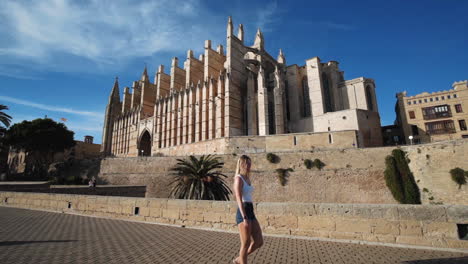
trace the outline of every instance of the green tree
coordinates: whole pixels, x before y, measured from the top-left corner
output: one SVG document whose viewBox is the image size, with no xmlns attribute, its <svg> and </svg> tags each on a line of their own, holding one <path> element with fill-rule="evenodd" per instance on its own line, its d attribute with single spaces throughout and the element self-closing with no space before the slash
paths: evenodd
<svg viewBox="0 0 468 264">
<path fill-rule="evenodd" d="M 170 196 L 174 198 L 181 199 L 210 200 L 229 200 L 229 196 L 232 192 L 223 179 L 228 177 L 219 171 L 223 166 L 225 164 L 219 160 L 219 158 L 212 155 L 204 155 L 199 158 L 191 155 L 188 159 L 177 159 L 177 164 L 170 170 L 173 176 L 174 180 L 169 184 L 174 186 L 171 191 Z"/>
<path fill-rule="evenodd" d="M 37 119 L 30 121 L 25 121 L 15 124 L 9 128 L 6 134 L 6 143 L 16 149 L 24 150 L 31 158 L 32 163 L 26 168 L 26 172 L 34 174 L 35 177 L 42 178 L 46 177 L 47 168 L 53 160 L 53 155 L 58 152 L 62 152 L 66 149 L 73 147 L 76 143 L 73 138 L 75 133 L 69 130 L 64 124 L 55 122 L 51 119 L 45 118 L 43 119 Z"/>
<path fill-rule="evenodd" d="M 0 123 L 2 123 L 4 128 L 6 128 L 10 126 L 11 121 L 12 117 L 4 112 L 4 110 L 8 110 L 8 107 L 4 105 L 0 104 Z"/>
<path fill-rule="evenodd" d="M 395 199 L 399 202 L 405 204 L 420 204 L 420 194 L 419 189 L 414 179 L 414 177 L 408 166 L 409 160 L 406 156 L 405 152 L 399 149 L 395 149 L 392 151 L 392 155 L 386 157 L 386 169 L 384 173 L 385 177 L 386 183 L 392 194 Z"/>
</svg>

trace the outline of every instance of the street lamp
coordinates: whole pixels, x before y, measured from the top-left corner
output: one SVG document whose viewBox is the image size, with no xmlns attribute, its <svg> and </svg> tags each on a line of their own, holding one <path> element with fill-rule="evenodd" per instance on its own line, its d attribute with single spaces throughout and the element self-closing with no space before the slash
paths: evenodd
<svg viewBox="0 0 468 264">
<path fill-rule="evenodd" d="M 413 143 L 413 136 L 411 135 L 408 137 L 410 141 L 411 146 Z"/>
</svg>

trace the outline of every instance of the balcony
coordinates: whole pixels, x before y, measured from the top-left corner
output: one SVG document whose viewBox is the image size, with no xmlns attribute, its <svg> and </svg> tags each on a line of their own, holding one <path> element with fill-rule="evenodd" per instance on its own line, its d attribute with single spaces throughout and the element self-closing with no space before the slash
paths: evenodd
<svg viewBox="0 0 468 264">
<path fill-rule="evenodd" d="M 456 133 L 455 125 L 454 124 L 453 120 L 445 120 L 443 121 L 439 121 L 427 123 L 425 123 L 426 130 L 427 134 L 432 135 L 443 134 Z"/>
<path fill-rule="evenodd" d="M 445 134 L 453 133 L 457 133 L 456 132 L 455 128 L 442 128 L 440 129 L 427 130 L 426 132 L 430 135 Z"/>
<path fill-rule="evenodd" d="M 445 104 L 446 105 L 441 105 L 430 107 L 428 107 L 422 108 L 423 119 L 425 120 L 429 120 L 443 118 L 447 118 L 452 117 L 451 110 L 449 105 Z"/>
<path fill-rule="evenodd" d="M 424 120 L 429 120 L 441 118 L 445 118 L 452 117 L 452 116 L 451 112 L 442 112 L 424 113 L 423 111 L 423 116 Z"/>
</svg>

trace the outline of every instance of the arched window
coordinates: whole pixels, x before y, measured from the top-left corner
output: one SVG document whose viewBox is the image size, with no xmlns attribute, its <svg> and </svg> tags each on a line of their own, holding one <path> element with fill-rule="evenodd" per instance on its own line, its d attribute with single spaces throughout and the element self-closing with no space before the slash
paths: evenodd
<svg viewBox="0 0 468 264">
<path fill-rule="evenodd" d="M 138 156 L 151 156 L 151 136 L 147 130 L 145 130 L 140 140 L 139 149 L 138 147 L 139 151 Z"/>
<path fill-rule="evenodd" d="M 366 87 L 366 95 L 367 105 L 367 109 L 371 111 L 374 111 L 374 107 L 373 103 L 372 96 L 371 86 L 369 85 L 367 86 Z"/>
<path fill-rule="evenodd" d="M 307 77 L 304 77 L 302 80 L 303 101 L 303 117 L 307 117 L 311 116 L 310 101 L 309 93 L 309 89 L 307 79 Z"/>
<path fill-rule="evenodd" d="M 322 73 L 323 90 L 324 98 L 324 102 L 325 112 L 331 112 L 333 111 L 332 94 L 332 93 L 328 77 L 327 76 L 325 73 Z"/>
</svg>

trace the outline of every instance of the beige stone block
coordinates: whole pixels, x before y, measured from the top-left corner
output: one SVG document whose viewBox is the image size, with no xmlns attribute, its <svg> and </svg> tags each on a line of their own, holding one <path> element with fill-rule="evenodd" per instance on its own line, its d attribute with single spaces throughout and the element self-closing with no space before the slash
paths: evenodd
<svg viewBox="0 0 468 264">
<path fill-rule="evenodd" d="M 107 204 L 108 202 L 108 198 L 110 197 L 104 196 L 100 196 L 96 198 L 96 203 L 103 204 Z"/>
<path fill-rule="evenodd" d="M 152 208 L 167 208 L 167 200 L 163 199 L 150 199 L 149 202 L 148 206 Z"/>
<path fill-rule="evenodd" d="M 269 226 L 263 228 L 262 231 L 267 234 L 273 234 L 286 235 L 290 235 L 291 233 L 292 232 L 288 229 L 280 229 Z"/>
<path fill-rule="evenodd" d="M 144 198 L 135 198 L 135 206 L 140 207 L 148 207 L 149 205 L 149 200 Z"/>
<path fill-rule="evenodd" d="M 181 210 L 180 213 L 180 219 L 184 220 L 193 221 L 203 221 L 204 217 L 203 216 L 203 211 L 201 210 Z"/>
<path fill-rule="evenodd" d="M 286 215 L 303 216 L 307 216 L 316 215 L 315 204 L 309 203 L 289 203 L 287 204 L 289 205 L 284 208 L 284 214 Z"/>
<path fill-rule="evenodd" d="M 299 217 L 298 218 L 298 229 L 301 230 L 321 230 L 334 231 L 336 228 L 336 224 L 334 219 L 328 217 L 310 216 L 301 216 Z"/>
<path fill-rule="evenodd" d="M 457 248 L 468 249 L 468 241 L 466 240 L 462 240 L 446 239 L 447 247 L 452 248 Z"/>
<path fill-rule="evenodd" d="M 370 234 L 371 232 L 371 221 L 362 219 L 358 220 L 354 219 L 336 219 L 336 231 L 338 232 L 359 233 L 363 233 Z"/>
<path fill-rule="evenodd" d="M 291 230 L 291 235 L 298 236 L 303 236 L 321 238 L 329 238 L 329 231 L 323 231 L 305 230 Z"/>
<path fill-rule="evenodd" d="M 458 238 L 457 224 L 453 223 L 429 222 L 423 222 L 423 232 L 424 236 L 437 237 L 447 237 L 455 239 Z"/>
<path fill-rule="evenodd" d="M 115 214 L 121 214 L 122 212 L 122 207 L 119 205 L 111 205 L 113 206 L 108 206 L 108 210 L 107 212 Z"/>
<path fill-rule="evenodd" d="M 422 227 L 421 222 L 417 221 L 400 221 L 400 235 L 403 236 L 422 236 Z"/>
<path fill-rule="evenodd" d="M 407 236 L 397 236 L 396 239 L 396 243 L 401 244 L 406 244 L 424 246 L 431 246 L 432 244 L 432 243 L 431 239 L 425 237 Z"/>
<path fill-rule="evenodd" d="M 363 236 L 363 240 L 372 242 L 389 243 L 395 243 L 396 241 L 396 236 L 394 235 L 386 235 L 368 234 L 362 234 Z"/>
<path fill-rule="evenodd" d="M 177 199 L 171 199 L 167 200 L 167 209 L 170 209 L 183 210 L 187 209 L 187 200 Z"/>
<path fill-rule="evenodd" d="M 140 207 L 139 210 L 139 215 L 142 216 L 150 216 L 150 208 L 148 207 Z"/>
<path fill-rule="evenodd" d="M 161 210 L 163 209 L 159 208 L 156 208 L 150 207 L 150 217 L 155 218 L 160 218 L 161 216 Z"/>
<path fill-rule="evenodd" d="M 363 234 L 361 233 L 347 232 L 331 231 L 329 234 L 330 238 L 341 239 L 360 240 L 364 239 L 363 238 Z"/>
<path fill-rule="evenodd" d="M 287 207 L 287 205 L 283 203 L 277 203 L 261 202 L 263 203 L 258 203 L 256 207 L 256 212 L 260 215 L 284 215 L 285 211 L 285 207 Z"/>
<path fill-rule="evenodd" d="M 175 219 L 173 220 L 179 219 L 179 210 L 175 209 L 162 209 L 161 212 L 162 217 L 164 218 L 171 219 Z"/>
<path fill-rule="evenodd" d="M 204 212 L 203 217 L 203 221 L 206 222 L 212 222 L 216 223 L 221 222 L 221 216 L 224 216 L 225 213 L 220 213 L 208 212 Z"/>
<path fill-rule="evenodd" d="M 107 203 L 110 205 L 114 206 L 116 205 L 120 205 L 120 203 L 122 199 L 121 197 L 108 197 L 108 199 Z M 89 200 L 88 198 L 87 200 Z"/>
<path fill-rule="evenodd" d="M 371 222 L 372 233 L 374 234 L 381 235 L 399 235 L 400 233 L 399 221 L 389 221 L 381 219 L 372 219 Z"/>
<path fill-rule="evenodd" d="M 352 215 L 353 209 L 353 205 L 351 204 L 334 204 L 324 203 L 322 204 L 316 204 L 315 206 L 315 210 L 317 215 L 328 216 L 338 216 L 336 217 L 344 216 L 348 216 Z"/>
<path fill-rule="evenodd" d="M 86 211 L 87 209 L 87 204 L 82 202 L 80 204 L 79 202 L 76 208 L 77 210 L 82 211 Z"/>
<path fill-rule="evenodd" d="M 296 229 L 298 226 L 298 217 L 296 216 L 291 216 L 287 215 L 289 216 L 271 216 L 269 217 L 268 226 L 272 227 L 276 229 Z"/>
<path fill-rule="evenodd" d="M 401 205 L 398 207 L 399 219 L 401 220 L 405 220 L 428 221 L 438 221 L 443 222 L 447 221 L 447 215 L 444 206 L 428 205 Z"/>
<path fill-rule="evenodd" d="M 130 198 L 126 199 L 121 199 L 120 201 L 120 205 L 125 206 L 129 206 L 134 207 L 136 204 L 135 200 Z"/>
<path fill-rule="evenodd" d="M 257 221 L 261 224 L 259 225 L 267 226 L 269 225 L 268 216 L 262 215 L 256 215 Z M 232 218 L 235 219 L 236 217 L 236 215 L 234 214 L 232 214 Z"/>
<path fill-rule="evenodd" d="M 134 213 L 134 207 L 132 206 L 121 206 L 121 214 L 124 215 L 133 215 Z"/>
<path fill-rule="evenodd" d="M 468 206 L 464 205 L 451 205 L 446 207 L 447 217 L 449 222 L 451 222 L 461 224 L 468 224 Z"/>
<path fill-rule="evenodd" d="M 213 212 L 225 212 L 229 210 L 229 208 L 228 203 L 221 201 L 211 201 L 211 208 L 209 210 Z"/>
<path fill-rule="evenodd" d="M 198 209 L 203 210 L 209 211 L 211 208 L 213 202 L 212 201 L 200 200 L 188 200 L 186 204 L 188 210 Z"/>
<path fill-rule="evenodd" d="M 235 214 L 229 213 L 224 213 L 220 215 L 220 219 L 221 223 L 223 223 L 229 225 L 235 225 L 237 227 L 235 216 Z"/>
</svg>

